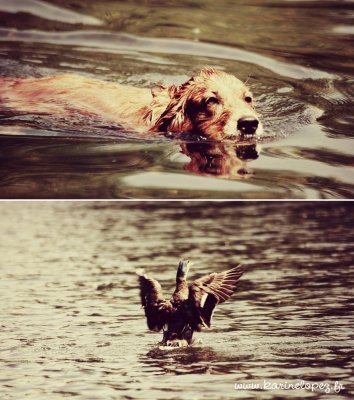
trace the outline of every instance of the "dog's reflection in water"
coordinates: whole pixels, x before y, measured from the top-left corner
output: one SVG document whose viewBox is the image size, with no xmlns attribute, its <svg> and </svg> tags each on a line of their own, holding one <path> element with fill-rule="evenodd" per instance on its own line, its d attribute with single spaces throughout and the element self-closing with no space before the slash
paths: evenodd
<svg viewBox="0 0 354 400">
<path fill-rule="evenodd" d="M 194 142 L 188 143 L 180 143 L 182 153 L 186 155 L 191 160 L 183 167 L 187 170 L 193 173 L 206 176 L 217 176 L 223 178 L 242 179 L 246 179 L 253 175 L 253 171 L 247 166 L 248 162 L 258 158 L 262 147 L 256 143 L 238 144 L 215 142 Z"/>
</svg>

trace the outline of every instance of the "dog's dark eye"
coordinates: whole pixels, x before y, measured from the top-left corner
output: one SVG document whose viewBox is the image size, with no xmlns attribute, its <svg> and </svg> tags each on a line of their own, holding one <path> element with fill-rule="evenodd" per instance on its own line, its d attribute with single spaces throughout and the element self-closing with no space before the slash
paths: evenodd
<svg viewBox="0 0 354 400">
<path fill-rule="evenodd" d="M 215 97 L 209 97 L 209 98 L 205 100 L 205 104 L 218 104 L 219 102 L 219 100 Z"/>
<path fill-rule="evenodd" d="M 248 96 L 246 96 L 244 100 L 248 103 L 251 103 L 252 101 L 252 97 Z"/>
</svg>

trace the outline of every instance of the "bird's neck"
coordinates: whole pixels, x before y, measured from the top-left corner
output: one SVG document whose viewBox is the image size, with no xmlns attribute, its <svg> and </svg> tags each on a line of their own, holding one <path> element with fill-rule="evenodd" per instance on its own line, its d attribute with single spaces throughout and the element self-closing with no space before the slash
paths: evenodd
<svg viewBox="0 0 354 400">
<path fill-rule="evenodd" d="M 174 293 L 173 296 L 172 296 L 175 301 L 182 300 L 187 300 L 189 296 L 189 292 L 188 285 L 185 279 L 181 278 L 177 278 L 176 281 L 176 288 Z"/>
</svg>

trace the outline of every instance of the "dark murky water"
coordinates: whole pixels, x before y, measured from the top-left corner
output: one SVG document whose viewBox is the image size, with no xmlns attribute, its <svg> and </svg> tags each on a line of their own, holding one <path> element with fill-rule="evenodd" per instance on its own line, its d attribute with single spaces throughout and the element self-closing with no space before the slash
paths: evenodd
<svg viewBox="0 0 354 400">
<path fill-rule="evenodd" d="M 65 397 L 84 399 L 216 399 L 251 398 L 274 399 L 295 398 L 321 399 L 354 398 L 353 359 L 354 354 L 353 273 L 354 238 L 352 229 L 354 222 L 353 205 L 349 203 L 157 203 L 32 203 L 0 203 L 2 230 L 0 243 L 1 265 L 0 298 L 1 322 L 0 339 L 1 399 L 61 399 Z M 177 261 L 185 255 L 195 262 L 190 279 L 215 271 L 222 271 L 242 261 L 246 270 L 235 296 L 216 310 L 212 331 L 198 334 L 204 343 L 203 347 L 164 352 L 155 349 L 161 335 L 147 331 L 139 300 L 135 270 L 142 267 L 163 283 L 166 293 L 172 290 Z M 234 390 L 234 384 L 258 383 L 264 380 L 274 383 L 302 380 L 312 383 L 325 382 L 332 385 L 337 381 L 345 386 L 339 395 L 322 391 Z"/>
<path fill-rule="evenodd" d="M 128 133 L 116 126 L 107 126 L 88 120 L 61 120 L 31 115 L 16 115 L 7 110 L 1 109 L 1 198 L 306 198 L 352 198 L 354 194 L 352 100 L 353 67 L 352 26 L 354 5 L 352 1 L 172 1 L 165 2 L 125 1 L 71 1 L 5 0 L 0 3 L 0 66 L 2 76 L 39 76 L 63 73 L 77 73 L 133 85 L 150 87 L 157 83 L 180 83 L 192 74 L 196 67 L 211 65 L 235 74 L 242 80 L 246 80 L 256 96 L 266 129 L 265 139 L 255 148 L 244 149 L 229 145 L 195 148 L 187 152 L 180 143 L 166 138 L 154 138 Z"/>
</svg>

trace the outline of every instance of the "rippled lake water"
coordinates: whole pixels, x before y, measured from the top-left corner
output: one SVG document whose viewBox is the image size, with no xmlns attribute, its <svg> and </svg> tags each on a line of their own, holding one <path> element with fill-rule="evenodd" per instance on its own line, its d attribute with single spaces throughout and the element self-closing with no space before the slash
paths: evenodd
<svg viewBox="0 0 354 400">
<path fill-rule="evenodd" d="M 0 339 L 1 399 L 60 399 L 67 397 L 82 399 L 244 399 L 257 398 L 268 399 L 301 398 L 329 400 L 354 397 L 353 358 L 354 354 L 353 273 L 354 238 L 352 227 L 354 223 L 353 205 L 349 203 L 228 203 L 192 202 L 152 203 L 30 202 L 30 203 L 0 203 L 2 227 L 0 245 L 1 262 L 0 301 L 1 322 Z M 166 294 L 172 292 L 177 262 L 183 255 L 194 262 L 190 279 L 227 269 L 241 262 L 246 270 L 236 294 L 216 309 L 212 330 L 196 335 L 204 341 L 201 347 L 164 351 L 156 347 L 162 335 L 148 332 L 140 303 L 135 270 L 142 267 L 161 282 Z M 273 384 L 303 380 L 309 383 L 325 383 L 331 386 L 338 382 L 345 387 L 338 394 L 306 390 L 234 390 L 234 384 L 256 384 L 265 381 Z"/>
<path fill-rule="evenodd" d="M 192 150 L 176 140 L 126 132 L 120 127 L 85 119 L 56 120 L 49 116 L 19 115 L 0 106 L 1 162 L 2 166 L 0 198 L 11 198 L 352 198 L 354 194 L 352 101 L 353 65 L 353 1 L 227 1 L 112 1 L 54 0 L 47 2 L 36 0 L 7 0 L 0 2 L 0 69 L 3 76 L 42 76 L 66 73 L 74 73 L 136 86 L 153 87 L 156 83 L 175 84 L 183 82 L 199 67 L 209 65 L 226 70 L 247 81 L 255 95 L 266 129 L 265 137 L 257 144 L 248 147 L 228 144 L 192 146 Z"/>
</svg>

